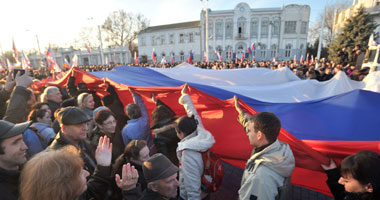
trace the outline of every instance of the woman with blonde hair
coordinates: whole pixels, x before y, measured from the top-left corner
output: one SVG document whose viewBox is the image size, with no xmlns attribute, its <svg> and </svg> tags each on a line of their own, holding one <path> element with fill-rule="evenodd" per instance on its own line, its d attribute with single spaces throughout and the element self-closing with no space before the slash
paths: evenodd
<svg viewBox="0 0 380 200">
<path fill-rule="evenodd" d="M 52 199 L 59 200 L 73 200 L 78 198 L 83 199 L 104 199 L 104 195 L 110 182 L 108 173 L 111 162 L 111 153 L 112 145 L 107 137 L 101 137 L 96 151 L 97 169 L 94 175 L 90 177 L 88 183 L 85 177 L 89 176 L 89 172 L 83 169 L 83 161 L 80 156 L 78 150 L 73 146 L 67 146 L 58 150 L 44 151 L 36 155 L 30 160 L 26 164 L 21 174 L 20 197 L 21 200 L 48 200 Z M 123 175 L 121 180 L 118 174 L 115 179 L 117 186 L 124 191 L 132 191 L 136 186 L 138 175 L 137 171 L 128 164 L 123 167 Z"/>
</svg>

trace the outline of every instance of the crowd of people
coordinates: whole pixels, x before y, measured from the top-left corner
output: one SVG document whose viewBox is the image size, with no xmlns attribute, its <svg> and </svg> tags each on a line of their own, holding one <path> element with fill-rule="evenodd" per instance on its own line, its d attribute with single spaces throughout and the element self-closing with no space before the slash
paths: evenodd
<svg viewBox="0 0 380 200">
<path fill-rule="evenodd" d="M 204 189 L 204 183 L 201 178 L 205 168 L 202 153 L 207 151 L 216 143 L 213 134 L 204 127 L 185 85 L 178 100 L 188 114 L 180 117 L 164 102 L 157 98 L 156 94 L 151 94 L 151 100 L 156 106 L 152 113 L 152 121 L 149 120 L 149 114 L 141 94 L 130 87 L 129 89 L 134 101 L 124 105 L 115 88 L 104 80 L 108 94 L 100 98 L 95 91 L 89 89 L 85 83 L 76 80 L 75 71 L 72 71 L 64 88 L 53 86 L 44 87 L 42 91 L 34 91 L 30 88 L 34 79 L 27 73 L 8 74 L 0 93 L 0 172 L 0 189 L 1 199 L 9 200 L 88 199 L 210 199 L 211 192 Z M 289 144 L 277 140 L 282 124 L 274 113 L 262 112 L 251 116 L 244 111 L 235 96 L 235 108 L 239 115 L 237 119 L 245 129 L 249 142 L 254 148 L 246 164 L 238 194 L 240 199 L 290 199 L 291 186 L 290 179 L 295 166 L 295 159 Z M 327 183 L 336 199 L 380 199 L 380 155 L 374 152 L 363 151 L 344 159 L 339 170 L 333 160 L 330 165 L 321 165 L 329 177 Z M 308 78 L 313 77 L 319 79 L 339 69 L 347 72 L 352 66 L 320 61 L 320 71 L 313 69 L 315 64 L 286 62 L 263 62 L 246 61 L 242 62 L 228 62 L 194 63 L 198 67 L 215 69 L 253 67 L 264 67 L 273 69 L 284 66 L 288 67 L 301 77 L 305 74 Z M 109 70 L 114 66 L 82 66 L 86 71 Z"/>
</svg>

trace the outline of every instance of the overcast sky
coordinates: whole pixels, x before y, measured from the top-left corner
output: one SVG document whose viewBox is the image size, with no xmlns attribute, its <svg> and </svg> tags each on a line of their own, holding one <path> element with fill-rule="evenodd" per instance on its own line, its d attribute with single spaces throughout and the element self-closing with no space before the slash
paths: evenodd
<svg viewBox="0 0 380 200">
<path fill-rule="evenodd" d="M 57 44 L 63 47 L 69 47 L 75 39 L 79 39 L 79 32 L 81 27 L 86 26 L 102 24 L 107 16 L 110 12 L 122 9 L 128 12 L 139 13 L 143 14 L 150 22 L 150 26 L 199 20 L 201 11 L 205 4 L 199 0 L 92 0 L 67 0 L 63 1 L 49 0 L 3 0 L 0 4 L 0 46 L 3 51 L 12 49 L 12 36 L 18 50 L 22 50 L 37 49 L 36 34 L 38 35 L 42 52 L 49 43 Z M 332 0 L 251 0 L 247 1 L 229 0 L 211 0 L 207 2 L 209 9 L 216 10 L 228 10 L 233 9 L 239 2 L 245 2 L 249 4 L 251 8 L 281 7 L 284 4 L 308 4 L 311 8 L 311 13 L 310 22 L 314 22 L 326 3 Z M 92 17 L 94 20 L 87 20 Z"/>
</svg>

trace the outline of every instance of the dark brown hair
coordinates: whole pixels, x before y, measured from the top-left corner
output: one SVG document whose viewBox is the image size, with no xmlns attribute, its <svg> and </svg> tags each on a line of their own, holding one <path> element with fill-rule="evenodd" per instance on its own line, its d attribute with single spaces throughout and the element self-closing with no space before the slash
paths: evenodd
<svg viewBox="0 0 380 200">
<path fill-rule="evenodd" d="M 281 123 L 274 113 L 268 112 L 263 112 L 252 115 L 249 120 L 250 121 L 254 123 L 254 130 L 257 131 L 261 131 L 265 136 L 269 143 L 273 143 L 277 138 L 280 132 L 281 128 Z"/>
</svg>

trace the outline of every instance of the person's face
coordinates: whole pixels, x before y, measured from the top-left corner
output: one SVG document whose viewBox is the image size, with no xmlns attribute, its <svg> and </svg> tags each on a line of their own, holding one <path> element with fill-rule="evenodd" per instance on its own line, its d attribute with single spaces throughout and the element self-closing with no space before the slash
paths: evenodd
<svg viewBox="0 0 380 200">
<path fill-rule="evenodd" d="M 48 94 L 48 99 L 57 103 L 61 103 L 62 101 L 62 95 L 59 90 L 56 90 L 56 91 L 49 95 Z"/>
<path fill-rule="evenodd" d="M 95 103 L 92 95 L 90 95 L 86 97 L 84 101 L 84 107 L 86 107 L 92 110 L 93 108 L 94 110 L 94 107 Z"/>
<path fill-rule="evenodd" d="M 19 165 L 23 164 L 27 161 L 26 156 L 26 151 L 28 148 L 25 144 L 22 139 L 22 134 L 19 134 L 19 135 L 12 137 L 4 139 L 2 143 L 0 148 L 2 148 L 4 152 L 4 154 L 0 154 L 0 166 L 5 169 L 10 170 L 14 170 L 18 169 Z"/>
<path fill-rule="evenodd" d="M 183 132 L 179 131 L 177 131 L 177 136 L 181 141 L 185 136 L 185 134 Z"/>
<path fill-rule="evenodd" d="M 63 132 L 67 138 L 68 137 L 71 140 L 77 142 L 81 140 L 83 140 L 87 138 L 87 135 L 88 125 L 86 121 L 85 123 L 83 123 L 75 125 L 64 125 L 62 126 L 63 130 Z"/>
<path fill-rule="evenodd" d="M 145 147 L 141 149 L 139 153 L 139 157 L 138 160 L 134 160 L 133 157 L 131 160 L 135 163 L 139 165 L 141 165 L 150 158 L 149 151 L 149 149 L 146 145 Z"/>
<path fill-rule="evenodd" d="M 105 133 L 112 134 L 115 132 L 117 123 L 115 119 L 111 114 L 105 121 L 103 121 L 102 125 L 98 124 L 99 127 L 101 131 Z"/>
<path fill-rule="evenodd" d="M 369 188 L 366 186 L 362 185 L 359 181 L 352 177 L 352 175 L 348 175 L 344 177 L 342 175 L 338 181 L 338 183 L 344 186 L 346 192 L 355 193 L 369 192 Z"/>
<path fill-rule="evenodd" d="M 79 180 L 81 185 L 80 186 L 79 191 L 78 189 L 79 193 L 78 196 L 79 196 L 84 193 L 84 192 L 87 188 L 87 179 L 85 179 L 89 176 L 89 172 L 85 170 L 84 171 L 83 167 L 79 175 Z"/>
<path fill-rule="evenodd" d="M 51 125 L 52 122 L 50 113 L 49 113 L 47 110 L 42 118 L 37 118 L 38 123 L 39 122 L 46 123 L 46 124 Z"/>
<path fill-rule="evenodd" d="M 40 109 L 46 110 L 49 114 L 51 117 L 51 111 L 49 107 L 47 107 L 49 106 L 45 104 L 43 105 L 42 105 Z"/>
<path fill-rule="evenodd" d="M 160 194 L 168 198 L 173 198 L 177 197 L 177 189 L 179 185 L 179 183 L 177 179 L 177 173 L 176 173 L 171 176 L 167 178 L 158 180 L 157 191 Z"/>
<path fill-rule="evenodd" d="M 254 128 L 254 122 L 250 121 L 249 122 L 248 129 L 249 129 L 247 134 L 250 144 L 251 145 L 255 147 L 259 146 L 258 145 L 258 141 L 257 132 Z"/>
</svg>

